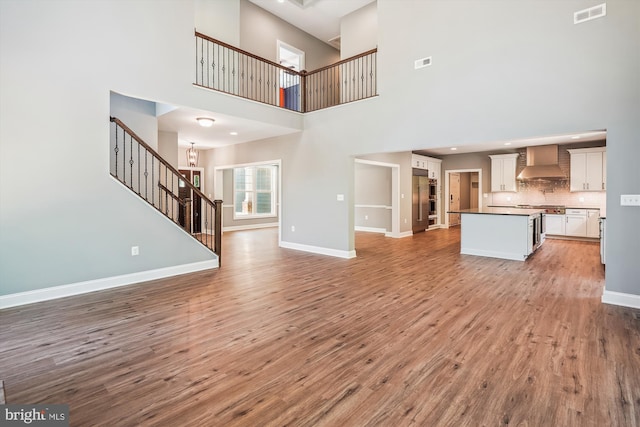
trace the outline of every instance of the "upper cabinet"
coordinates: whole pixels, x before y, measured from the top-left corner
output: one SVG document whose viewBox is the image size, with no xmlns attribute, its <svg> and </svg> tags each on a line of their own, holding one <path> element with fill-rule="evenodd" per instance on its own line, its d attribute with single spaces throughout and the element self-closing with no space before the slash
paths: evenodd
<svg viewBox="0 0 640 427">
<path fill-rule="evenodd" d="M 516 192 L 517 190 L 516 177 L 517 153 L 513 154 L 490 155 L 491 161 L 491 192 Z"/>
<path fill-rule="evenodd" d="M 435 179 L 440 180 L 441 174 L 441 164 L 442 160 L 416 154 L 412 154 L 412 168 L 423 169 L 428 170 L 428 177 L 431 179 Z"/>
<path fill-rule="evenodd" d="M 574 192 L 581 191 L 606 191 L 606 147 L 593 147 L 595 148 L 573 149 L 566 150 L 570 153 L 570 191 Z"/>
</svg>

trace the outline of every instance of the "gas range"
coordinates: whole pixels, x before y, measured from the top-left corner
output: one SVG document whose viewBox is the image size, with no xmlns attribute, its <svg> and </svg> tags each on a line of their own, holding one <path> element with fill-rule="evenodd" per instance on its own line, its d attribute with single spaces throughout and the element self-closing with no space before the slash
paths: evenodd
<svg viewBox="0 0 640 427">
<path fill-rule="evenodd" d="M 520 208 L 524 208 L 539 209 L 544 210 L 546 214 L 565 214 L 566 212 L 566 208 L 565 206 L 557 205 L 517 205 L 514 207 Z"/>
</svg>

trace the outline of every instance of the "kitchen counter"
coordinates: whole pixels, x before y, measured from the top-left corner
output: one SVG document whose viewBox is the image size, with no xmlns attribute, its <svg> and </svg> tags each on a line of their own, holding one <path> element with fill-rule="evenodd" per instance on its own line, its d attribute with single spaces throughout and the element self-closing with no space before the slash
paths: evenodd
<svg viewBox="0 0 640 427">
<path fill-rule="evenodd" d="M 453 210 L 448 213 L 461 213 L 461 225 L 460 254 L 473 255 L 521 261 L 526 260 L 537 248 L 541 242 L 538 229 L 540 222 L 540 217 L 544 210 L 540 209 L 500 208 L 496 207 L 486 208 Z"/>
<path fill-rule="evenodd" d="M 544 213 L 544 209 L 521 208 L 511 207 L 484 207 L 480 208 L 468 209 L 464 209 L 453 211 L 449 211 L 446 213 L 472 214 L 495 215 L 504 215 L 527 216 L 535 215 L 539 214 Z"/>
</svg>

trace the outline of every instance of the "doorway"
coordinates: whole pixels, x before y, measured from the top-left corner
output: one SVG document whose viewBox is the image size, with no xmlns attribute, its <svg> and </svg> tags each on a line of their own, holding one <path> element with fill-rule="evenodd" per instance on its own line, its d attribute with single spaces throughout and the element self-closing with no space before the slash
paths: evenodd
<svg viewBox="0 0 640 427">
<path fill-rule="evenodd" d="M 279 94 L 280 106 L 289 109 L 296 111 L 300 111 L 300 102 L 301 98 L 300 85 L 300 78 L 297 73 L 304 69 L 305 65 L 305 52 L 278 40 L 277 43 L 277 58 L 279 64 L 295 72 L 294 74 L 280 68 L 279 75 Z"/>
<path fill-rule="evenodd" d="M 446 226 L 450 227 L 459 225 L 461 221 L 461 214 L 449 214 L 447 211 L 467 209 L 475 209 L 482 206 L 482 169 L 462 169 L 460 170 L 445 170 L 445 191 L 448 201 L 446 205 Z"/>
<path fill-rule="evenodd" d="M 179 209 L 178 220 L 179 224 L 185 229 L 190 230 L 191 234 L 196 234 L 201 233 L 202 227 L 200 214 L 202 202 L 201 197 L 188 187 L 183 180 L 179 180 L 179 186 L 178 195 L 181 202 L 181 208 Z M 178 169 L 183 178 L 193 184 L 201 192 L 203 192 L 202 182 L 203 169 L 200 168 L 196 169 Z"/>
<path fill-rule="evenodd" d="M 449 177 L 449 211 L 456 211 L 460 209 L 460 173 L 451 173 Z M 460 214 L 456 213 L 448 213 L 449 218 L 448 221 L 450 227 L 460 225 Z"/>
</svg>

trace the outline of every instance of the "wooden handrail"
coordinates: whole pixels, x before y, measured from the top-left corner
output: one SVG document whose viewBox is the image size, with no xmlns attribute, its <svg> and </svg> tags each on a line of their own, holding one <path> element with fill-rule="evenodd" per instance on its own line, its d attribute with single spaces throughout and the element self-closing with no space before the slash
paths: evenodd
<svg viewBox="0 0 640 427">
<path fill-rule="evenodd" d="M 165 160 L 151 147 L 146 143 L 133 131 L 117 118 L 115 117 L 110 117 L 110 121 L 115 123 L 122 128 L 129 134 L 142 146 L 154 156 L 161 163 L 170 171 L 176 175 L 182 177 L 181 173 Z M 213 201 L 206 196 L 196 187 L 188 180 L 185 179 L 184 181 L 186 185 L 198 195 L 202 198 L 213 204 Z"/>
<path fill-rule="evenodd" d="M 309 71 L 303 70 L 299 72 L 283 66 L 280 64 L 258 56 L 229 44 L 213 38 L 197 31 L 195 31 L 195 36 L 199 37 L 211 42 L 222 46 L 240 53 L 284 70 L 293 74 L 296 74 L 302 77 L 320 72 L 334 67 L 377 52 L 377 48 L 361 53 L 315 70 Z"/>
<path fill-rule="evenodd" d="M 303 72 L 304 75 L 307 76 L 324 71 L 326 70 L 343 64 L 360 58 L 377 52 L 377 48 L 362 53 L 342 60 L 337 62 L 309 72 Z"/>
<path fill-rule="evenodd" d="M 199 37 L 211 42 L 227 48 L 260 61 L 281 69 L 290 73 L 298 75 L 302 75 L 301 72 L 296 71 L 277 63 L 261 57 L 231 45 L 208 36 L 197 31 L 195 31 L 195 36 Z"/>
</svg>

